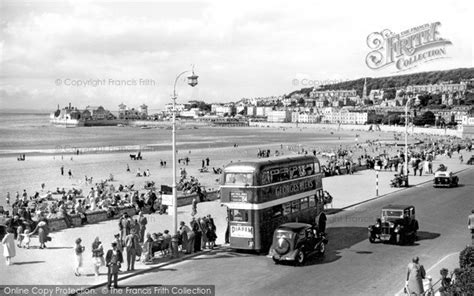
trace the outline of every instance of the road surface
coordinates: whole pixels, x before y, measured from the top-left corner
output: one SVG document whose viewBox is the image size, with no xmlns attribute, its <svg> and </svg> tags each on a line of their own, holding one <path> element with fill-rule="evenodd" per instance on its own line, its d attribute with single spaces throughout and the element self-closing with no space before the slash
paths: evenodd
<svg viewBox="0 0 474 296">
<path fill-rule="evenodd" d="M 474 187 L 474 170 L 471 169 L 460 174 L 460 186 L 456 188 L 442 188 L 436 189 L 429 183 L 405 190 L 328 217 L 328 243 L 326 257 L 311 259 L 305 266 L 275 265 L 271 259 L 264 256 L 226 250 L 213 251 L 209 254 L 133 277 L 120 282 L 120 286 L 211 284 L 216 286 L 216 295 L 394 295 L 403 287 L 406 275 L 406 266 L 414 256 L 420 256 L 420 263 L 437 275 L 444 262 L 438 262 L 444 257 L 460 251 L 471 242 L 467 227 L 467 218 L 474 205 L 473 193 Z M 380 213 L 381 207 L 389 203 L 398 204 L 411 204 L 415 206 L 420 228 L 419 239 L 415 245 L 401 246 L 377 243 L 372 245 L 367 239 L 367 226 L 373 223 Z"/>
</svg>

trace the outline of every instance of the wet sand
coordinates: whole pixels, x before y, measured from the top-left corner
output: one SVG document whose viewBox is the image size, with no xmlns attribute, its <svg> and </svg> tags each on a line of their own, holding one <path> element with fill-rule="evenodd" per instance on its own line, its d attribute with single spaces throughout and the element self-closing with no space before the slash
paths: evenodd
<svg viewBox="0 0 474 296">
<path fill-rule="evenodd" d="M 170 149 L 166 151 L 146 151 L 142 152 L 143 160 L 131 160 L 129 156 L 130 152 L 119 152 L 84 154 L 77 155 L 71 154 L 27 155 L 26 161 L 17 161 L 14 156 L 0 158 L 1 165 L 0 176 L 0 205 L 5 205 L 6 192 L 10 192 L 12 201 L 17 190 L 21 195 L 24 188 L 30 196 L 37 191 L 42 195 L 49 191 L 55 191 L 57 187 L 67 189 L 80 188 L 87 193 L 91 185 L 85 183 L 85 176 L 93 177 L 93 183 L 107 179 L 110 173 L 114 175 L 114 185 L 126 185 L 135 184 L 135 189 L 143 189 L 145 181 L 154 181 L 156 185 L 170 185 L 172 181 L 172 154 Z M 331 151 L 340 147 L 354 150 L 355 157 L 364 150 L 354 148 L 356 143 L 364 144 L 368 140 L 393 141 L 393 133 L 350 131 L 325 131 L 310 129 L 289 128 L 285 129 L 269 128 L 250 128 L 223 128 L 228 134 L 225 144 L 216 148 L 209 144 L 194 146 L 182 145 L 190 140 L 179 136 L 177 140 L 179 148 L 177 158 L 189 157 L 190 161 L 188 166 L 178 163 L 178 172 L 181 167 L 185 168 L 189 176 L 197 177 L 202 185 L 209 190 L 217 190 L 219 175 L 212 173 L 212 167 L 222 167 L 231 162 L 256 159 L 258 149 L 271 149 L 272 157 L 276 149 L 287 155 L 294 155 L 303 148 L 310 151 L 314 149 L 318 151 Z M 200 173 L 201 160 L 210 157 L 209 173 Z M 252 139 L 251 141 L 233 138 L 233 134 L 242 134 L 247 133 Z M 136 177 L 137 168 L 142 172 L 149 169 L 151 177 Z M 385 148 L 393 153 L 402 147 Z M 166 167 L 160 167 L 160 160 L 168 162 Z M 70 168 L 74 178 L 69 178 L 67 173 Z M 60 173 L 60 167 L 64 165 L 64 177 Z M 41 183 L 45 183 L 45 190 L 41 191 Z M 241 143 L 237 147 L 233 147 L 233 143 Z M 126 172 L 127 163 L 130 168 L 130 172 Z M 324 158 L 320 157 L 321 163 L 325 162 Z M 369 154 L 373 154 L 370 147 Z M 218 133 L 223 133 L 221 128 Z M 199 141 L 205 142 L 206 138 Z M 182 147 L 194 147 L 186 149 Z M 257 135 L 268 135 L 261 137 Z"/>
</svg>

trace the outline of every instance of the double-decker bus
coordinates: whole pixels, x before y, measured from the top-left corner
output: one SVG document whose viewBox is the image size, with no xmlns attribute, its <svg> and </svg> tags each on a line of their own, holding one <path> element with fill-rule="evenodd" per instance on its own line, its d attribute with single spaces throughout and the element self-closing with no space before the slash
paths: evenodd
<svg viewBox="0 0 474 296">
<path fill-rule="evenodd" d="M 223 171 L 220 190 L 221 202 L 227 206 L 228 210 L 230 247 L 238 249 L 265 251 L 271 246 L 273 232 L 277 226 L 287 222 L 303 222 L 313 224 L 317 215 L 324 209 L 325 200 L 322 185 L 322 175 L 318 158 L 311 156 L 293 156 L 232 163 L 228 164 Z"/>
</svg>

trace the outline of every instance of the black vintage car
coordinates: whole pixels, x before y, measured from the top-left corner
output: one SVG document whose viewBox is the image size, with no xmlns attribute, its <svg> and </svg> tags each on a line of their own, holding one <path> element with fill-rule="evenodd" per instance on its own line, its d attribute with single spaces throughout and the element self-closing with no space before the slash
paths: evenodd
<svg viewBox="0 0 474 296">
<path fill-rule="evenodd" d="M 368 226 L 368 238 L 371 243 L 378 241 L 394 243 L 398 244 L 413 243 L 416 241 L 417 235 L 417 231 L 419 228 L 418 222 L 415 218 L 415 208 L 411 205 L 390 205 L 392 204 L 382 207 L 381 218 L 377 219 L 376 224 Z"/>
<path fill-rule="evenodd" d="M 435 176 L 433 182 L 433 186 L 436 187 L 457 187 L 459 183 L 459 177 L 455 175 L 450 171 L 445 170 L 447 171 L 437 171 L 435 172 Z"/>
<path fill-rule="evenodd" d="M 468 159 L 467 164 L 469 165 L 473 165 L 474 163 L 474 155 L 470 155 L 472 156 Z"/>
<path fill-rule="evenodd" d="M 317 228 L 309 224 L 291 222 L 293 223 L 286 223 L 281 225 L 274 231 L 273 240 L 269 255 L 272 257 L 273 261 L 277 264 L 283 261 L 290 261 L 300 265 L 304 264 L 307 257 L 313 255 L 322 255 L 325 253 L 326 245 L 328 242 L 324 233 L 318 233 Z"/>
</svg>

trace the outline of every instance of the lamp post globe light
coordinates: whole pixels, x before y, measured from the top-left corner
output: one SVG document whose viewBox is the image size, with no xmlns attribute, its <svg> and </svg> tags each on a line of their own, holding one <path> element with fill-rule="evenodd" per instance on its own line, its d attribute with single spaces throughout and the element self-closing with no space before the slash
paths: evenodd
<svg viewBox="0 0 474 296">
<path fill-rule="evenodd" d="M 172 114 L 173 112 L 172 123 L 172 146 L 173 154 L 172 161 L 173 177 L 172 186 L 173 214 L 172 212 L 173 218 L 173 230 L 176 234 L 178 230 L 177 211 L 177 179 L 176 156 L 177 151 L 176 150 L 176 101 L 177 97 L 176 88 L 177 83 L 180 77 L 187 73 L 192 72 L 192 75 L 187 77 L 187 82 L 190 86 L 195 87 L 198 83 L 198 76 L 194 74 L 194 69 L 191 71 L 184 71 L 177 75 L 174 83 L 173 94 L 172 101 L 173 99 L 173 109 Z"/>
</svg>

